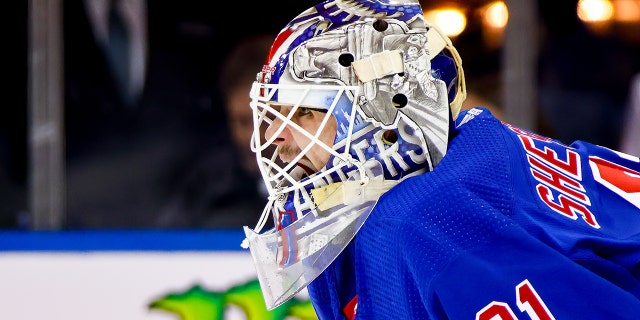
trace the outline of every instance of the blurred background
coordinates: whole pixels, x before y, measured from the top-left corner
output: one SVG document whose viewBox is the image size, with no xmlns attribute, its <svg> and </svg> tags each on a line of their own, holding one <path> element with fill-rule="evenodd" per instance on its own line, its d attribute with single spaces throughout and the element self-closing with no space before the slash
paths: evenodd
<svg viewBox="0 0 640 320">
<path fill-rule="evenodd" d="M 315 319 L 303 290 L 294 309 L 266 311 L 248 250 L 242 249 L 243 225 L 255 226 L 266 200 L 248 140 L 252 127 L 248 96 L 250 85 L 265 59 L 268 48 L 281 28 L 316 1 L 255 1 L 237 4 L 206 0 L 159 1 L 135 0 L 31 0 L 7 2 L 2 28 L 5 101 L 0 119 L 0 296 L 3 318 L 19 319 L 174 320 L 209 319 Z M 640 0 L 471 0 L 465 1 L 421 0 L 426 17 L 448 34 L 462 56 L 469 94 L 463 108 L 484 106 L 504 121 L 568 143 L 580 139 L 640 156 Z"/>
<path fill-rule="evenodd" d="M 232 105 L 243 105 L 248 111 L 248 82 L 258 70 L 271 40 L 287 22 L 316 1 L 259 1 L 238 5 L 202 0 L 163 1 L 125 0 L 33 0 L 11 1 L 4 27 L 6 101 L 0 121 L 0 228 L 7 230 L 38 230 L 232 228 L 256 224 L 264 201 L 254 170 L 242 160 L 247 147 L 241 135 L 251 129 Z M 640 143 L 632 120 L 640 102 L 633 99 L 633 80 L 640 72 L 640 0 L 526 0 L 508 1 L 474 0 L 465 1 L 421 0 L 426 17 L 447 33 L 462 56 L 470 95 L 464 107 L 485 106 L 505 121 L 568 143 L 578 139 L 633 153 Z M 234 96 L 236 83 L 242 88 Z"/>
</svg>

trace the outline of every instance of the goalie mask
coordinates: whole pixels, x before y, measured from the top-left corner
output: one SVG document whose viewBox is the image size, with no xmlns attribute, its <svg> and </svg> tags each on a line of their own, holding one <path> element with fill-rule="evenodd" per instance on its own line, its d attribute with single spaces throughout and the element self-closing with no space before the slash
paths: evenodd
<svg viewBox="0 0 640 320">
<path fill-rule="evenodd" d="M 457 115 L 466 93 L 460 58 L 450 40 L 424 19 L 420 3 L 377 0 L 329 0 L 312 7 L 295 18 L 276 37 L 265 64 L 251 90 L 255 129 L 251 144 L 269 194 L 268 202 L 255 229 L 244 227 L 247 238 L 242 245 L 250 247 L 267 307 L 273 309 L 295 295 L 320 274 L 342 251 L 363 224 L 380 196 L 403 179 L 432 170 L 446 152 L 450 125 Z M 275 229 L 261 232 L 269 216 L 274 220 Z"/>
</svg>

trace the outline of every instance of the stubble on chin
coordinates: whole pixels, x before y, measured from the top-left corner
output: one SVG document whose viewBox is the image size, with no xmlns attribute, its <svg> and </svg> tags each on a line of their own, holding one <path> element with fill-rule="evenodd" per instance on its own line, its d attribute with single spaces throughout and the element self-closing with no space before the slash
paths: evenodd
<svg viewBox="0 0 640 320">
<path fill-rule="evenodd" d="M 285 162 L 289 162 L 293 159 L 299 154 L 301 153 L 301 149 L 297 147 L 287 146 L 288 145 L 283 145 L 278 147 L 277 152 L 280 159 Z"/>
</svg>

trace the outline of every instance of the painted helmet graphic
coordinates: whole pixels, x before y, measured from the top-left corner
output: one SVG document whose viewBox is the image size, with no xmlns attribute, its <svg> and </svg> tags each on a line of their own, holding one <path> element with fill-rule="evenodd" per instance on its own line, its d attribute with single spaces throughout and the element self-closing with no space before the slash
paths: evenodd
<svg viewBox="0 0 640 320">
<path fill-rule="evenodd" d="M 276 37 L 264 66 L 251 89 L 255 128 L 251 144 L 270 197 L 255 230 L 245 227 L 247 238 L 242 245 L 250 247 L 268 309 L 272 309 L 288 300 L 314 279 L 337 257 L 363 224 L 379 197 L 403 179 L 432 170 L 446 153 L 449 129 L 467 95 L 460 57 L 448 38 L 425 20 L 419 3 L 407 1 L 363 0 L 327 0 L 305 11 L 292 20 Z M 261 232 L 268 218 L 274 219 L 275 229 Z M 304 121 L 314 120 L 312 130 Z M 296 140 L 294 147 L 287 140 Z"/>
</svg>

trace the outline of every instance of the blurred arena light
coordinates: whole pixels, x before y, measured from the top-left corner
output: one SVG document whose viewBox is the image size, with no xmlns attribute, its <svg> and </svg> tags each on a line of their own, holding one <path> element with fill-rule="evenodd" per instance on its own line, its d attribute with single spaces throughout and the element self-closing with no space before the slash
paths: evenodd
<svg viewBox="0 0 640 320">
<path fill-rule="evenodd" d="M 508 9 L 504 1 L 499 0 L 497 1 L 490 1 L 484 5 L 476 9 L 475 16 L 479 17 L 481 23 L 483 44 L 487 49 L 496 49 L 503 46 L 505 29 L 507 25 L 509 17 Z"/>
<path fill-rule="evenodd" d="M 629 43 L 633 43 L 640 45 L 640 13 L 640 0 L 580 0 L 577 5 L 576 10 L 578 18 L 594 33 L 604 37 L 617 38 Z"/>
<path fill-rule="evenodd" d="M 640 0 L 616 0 L 614 3 L 614 20 L 621 22 L 640 23 Z"/>
<path fill-rule="evenodd" d="M 613 16 L 614 11 L 614 7 L 610 0 L 580 0 L 577 5 L 577 14 L 580 19 L 585 22 L 599 22 L 606 21 L 610 20 Z"/>
<path fill-rule="evenodd" d="M 481 8 L 481 14 L 483 18 L 483 24 L 488 27 L 493 28 L 502 29 L 506 27 L 508 20 L 508 10 L 506 4 L 502 1 L 495 1 L 486 5 Z"/>
<path fill-rule="evenodd" d="M 451 7 L 445 7 L 429 10 L 425 10 L 424 14 L 426 19 L 435 25 L 445 33 L 448 37 L 453 38 L 463 32 L 466 27 L 467 19 L 464 13 L 460 9 Z"/>
</svg>

